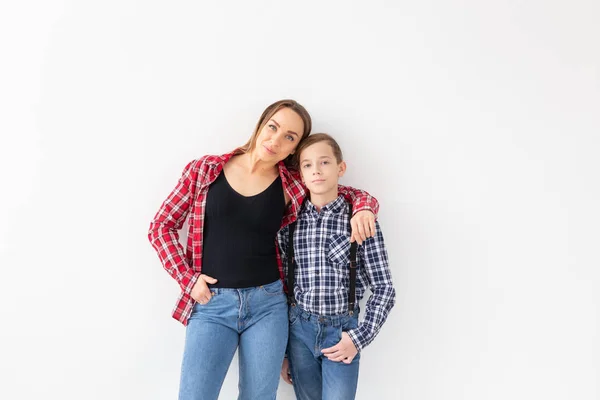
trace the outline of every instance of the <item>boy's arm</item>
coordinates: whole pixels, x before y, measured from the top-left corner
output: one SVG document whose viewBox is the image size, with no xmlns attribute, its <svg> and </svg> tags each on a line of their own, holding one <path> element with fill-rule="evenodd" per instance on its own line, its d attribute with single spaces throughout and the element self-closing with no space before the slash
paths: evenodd
<svg viewBox="0 0 600 400">
<path fill-rule="evenodd" d="M 388 263 L 388 257 L 379 223 L 376 223 L 376 232 L 375 237 L 367 239 L 363 245 L 363 251 L 359 253 L 362 269 L 362 274 L 367 278 L 372 294 L 367 301 L 365 309 L 365 317 L 362 323 L 358 327 L 347 332 L 359 352 L 366 346 L 371 343 L 379 332 L 395 302 L 395 289 L 393 288 L 391 274 Z"/>
</svg>

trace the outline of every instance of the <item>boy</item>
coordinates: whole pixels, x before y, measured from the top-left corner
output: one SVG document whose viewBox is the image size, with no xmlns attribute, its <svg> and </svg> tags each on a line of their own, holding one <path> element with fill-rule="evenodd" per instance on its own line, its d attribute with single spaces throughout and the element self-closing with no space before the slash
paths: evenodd
<svg viewBox="0 0 600 400">
<path fill-rule="evenodd" d="M 350 206 L 338 192 L 338 179 L 344 175 L 346 167 L 339 144 L 328 134 L 313 134 L 303 141 L 295 152 L 302 179 L 311 193 L 300 210 L 297 222 L 287 226 L 277 234 L 288 280 L 289 316 L 290 324 L 287 357 L 282 366 L 282 376 L 286 382 L 292 383 L 298 400 L 346 400 L 355 398 L 358 379 L 360 351 L 373 340 L 378 333 L 395 301 L 395 291 L 392 284 L 382 233 L 377 222 L 375 236 L 366 240 L 360 247 L 350 243 Z M 368 287 L 373 293 L 366 303 L 365 317 L 363 323 L 358 322 L 358 303 Z M 293 236 L 293 247 L 290 241 L 290 228 Z"/>
</svg>

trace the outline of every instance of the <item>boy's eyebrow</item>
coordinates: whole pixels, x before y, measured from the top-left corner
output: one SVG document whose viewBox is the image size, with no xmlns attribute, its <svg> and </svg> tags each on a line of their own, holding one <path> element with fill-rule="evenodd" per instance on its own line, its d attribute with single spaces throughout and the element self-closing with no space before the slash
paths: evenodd
<svg viewBox="0 0 600 400">
<path fill-rule="evenodd" d="M 295 136 L 299 137 L 299 136 L 296 132 L 289 130 L 288 129 L 288 133 L 295 135 Z M 280 127 L 280 125 L 275 119 L 271 118 L 271 121 L 273 122 L 278 126 L 276 127 Z"/>
<path fill-rule="evenodd" d="M 320 159 L 326 158 L 330 159 L 333 157 L 326 155 L 318 157 Z M 307 159 L 303 159 L 302 158 L 301 163 L 307 161 L 311 161 Z"/>
</svg>

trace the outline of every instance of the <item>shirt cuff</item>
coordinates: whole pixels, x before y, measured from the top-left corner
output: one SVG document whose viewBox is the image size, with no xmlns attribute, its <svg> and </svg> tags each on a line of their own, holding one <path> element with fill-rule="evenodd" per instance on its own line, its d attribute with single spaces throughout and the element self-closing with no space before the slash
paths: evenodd
<svg viewBox="0 0 600 400">
<path fill-rule="evenodd" d="M 189 270 L 191 271 L 186 272 L 183 277 L 180 283 L 180 286 L 182 290 L 185 294 L 190 295 L 193 288 L 198 280 L 200 276 L 200 273 L 194 272 L 193 270 Z"/>
<path fill-rule="evenodd" d="M 365 335 L 361 332 L 360 327 L 359 328 L 353 329 L 346 332 L 352 341 L 354 345 L 358 352 L 360 352 L 366 345 Z"/>
</svg>

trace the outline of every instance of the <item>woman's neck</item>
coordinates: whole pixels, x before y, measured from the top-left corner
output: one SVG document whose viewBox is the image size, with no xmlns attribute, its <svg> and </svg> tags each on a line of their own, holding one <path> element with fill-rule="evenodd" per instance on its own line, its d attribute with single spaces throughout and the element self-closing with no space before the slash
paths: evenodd
<svg viewBox="0 0 600 400">
<path fill-rule="evenodd" d="M 271 163 L 273 162 L 266 162 L 261 160 L 257 157 L 255 152 L 248 152 L 240 156 L 240 163 L 247 172 L 251 174 L 259 174 L 272 173 L 273 171 L 278 169 L 276 164 Z"/>
</svg>

